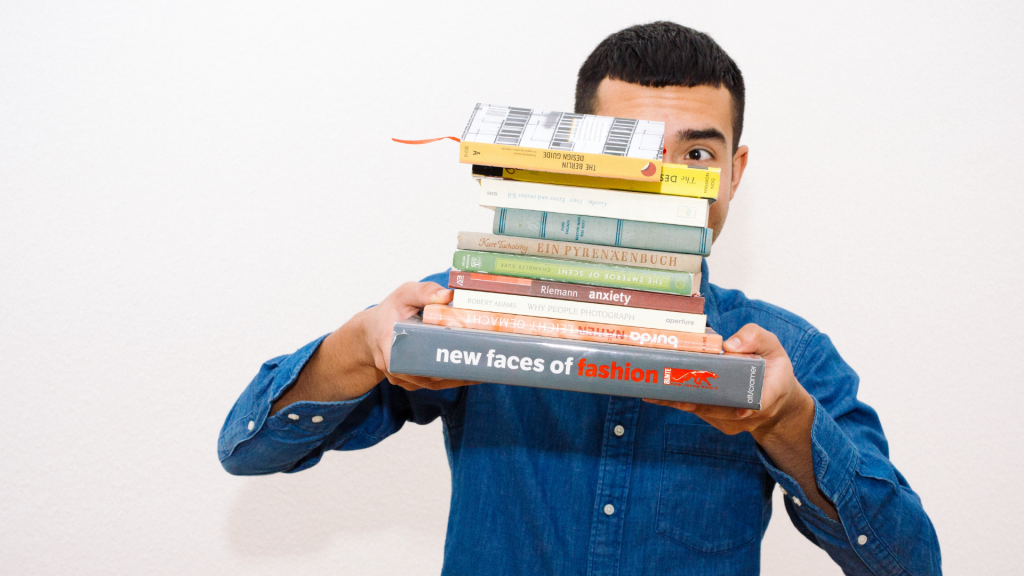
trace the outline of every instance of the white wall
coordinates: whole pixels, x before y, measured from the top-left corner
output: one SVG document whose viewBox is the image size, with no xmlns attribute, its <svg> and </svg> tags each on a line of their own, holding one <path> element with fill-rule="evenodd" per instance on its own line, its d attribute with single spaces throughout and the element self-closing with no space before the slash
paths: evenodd
<svg viewBox="0 0 1024 576">
<path fill-rule="evenodd" d="M 329 454 L 317 468 L 295 475 L 237 479 L 223 472 L 214 453 L 218 430 L 234 399 L 265 359 L 294 349 L 337 326 L 398 284 L 446 268 L 458 230 L 488 230 L 488 213 L 477 207 L 452 142 L 413 148 L 390 143 L 391 136 L 415 138 L 459 133 L 474 102 L 484 101 L 569 110 L 578 66 L 603 36 L 628 25 L 665 18 L 708 31 L 736 58 L 747 78 L 750 166 L 711 264 L 713 281 L 794 310 L 828 333 L 862 378 L 861 396 L 880 411 L 896 464 L 919 493 L 939 532 L 948 574 L 1018 574 L 1022 530 L 1019 357 L 1022 346 L 1022 114 L 1020 3 L 826 6 L 821 3 L 552 3 L 506 6 L 367 3 L 355 9 L 338 3 L 168 3 L 80 6 L 7 1 L 0 9 L 0 366 L 4 423 L 0 441 L 0 568 L 4 573 L 157 574 L 276 573 L 435 574 L 440 567 L 450 487 L 439 425 L 410 427 L 371 451 Z M 764 544 L 764 574 L 838 574 L 826 556 L 799 536 L 779 505 Z"/>
</svg>

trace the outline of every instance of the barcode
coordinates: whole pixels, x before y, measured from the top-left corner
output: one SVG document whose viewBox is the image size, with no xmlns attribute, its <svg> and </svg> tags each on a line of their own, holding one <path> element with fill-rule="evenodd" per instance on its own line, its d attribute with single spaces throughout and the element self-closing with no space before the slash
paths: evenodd
<svg viewBox="0 0 1024 576">
<path fill-rule="evenodd" d="M 627 153 L 630 141 L 634 132 L 638 121 L 632 119 L 614 118 L 605 143 L 602 153 L 610 155 L 625 156 Z"/>
<path fill-rule="evenodd" d="M 583 118 L 582 114 L 563 113 L 557 125 L 553 138 L 549 147 L 551 149 L 568 150 L 572 150 L 571 138 L 575 122 Z"/>
<path fill-rule="evenodd" d="M 532 111 L 531 109 L 510 107 L 504 122 L 499 130 L 495 140 L 495 144 L 512 145 L 518 145 L 523 135 L 527 122 L 529 119 Z"/>
</svg>

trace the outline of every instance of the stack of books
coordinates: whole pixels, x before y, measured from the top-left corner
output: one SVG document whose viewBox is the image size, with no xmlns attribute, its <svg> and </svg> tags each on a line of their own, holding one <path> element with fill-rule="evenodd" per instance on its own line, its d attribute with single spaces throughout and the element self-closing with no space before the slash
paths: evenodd
<svg viewBox="0 0 1024 576">
<path fill-rule="evenodd" d="M 722 354 L 722 337 L 707 326 L 703 298 L 699 295 L 701 262 L 710 252 L 713 231 L 707 228 L 710 204 L 717 198 L 720 170 L 662 163 L 664 123 L 477 104 L 460 140 L 460 162 L 472 164 L 481 206 L 494 210 L 492 233 L 461 232 L 448 281 L 455 294 L 451 306 L 429 305 L 421 318 L 397 323 L 391 361 L 392 372 L 755 408 L 759 407 L 763 361 L 758 357 Z"/>
</svg>

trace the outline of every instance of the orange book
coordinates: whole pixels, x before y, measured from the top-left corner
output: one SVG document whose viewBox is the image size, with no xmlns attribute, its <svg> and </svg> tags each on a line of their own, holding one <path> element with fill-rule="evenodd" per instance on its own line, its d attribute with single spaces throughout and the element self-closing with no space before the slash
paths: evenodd
<svg viewBox="0 0 1024 576">
<path fill-rule="evenodd" d="M 722 336 L 707 328 L 704 333 L 691 333 L 586 322 L 560 320 L 518 315 L 460 309 L 435 304 L 426 306 L 423 311 L 423 322 L 427 324 L 529 335 L 553 337 L 592 342 L 619 344 L 644 347 L 716 354 L 722 353 Z"/>
</svg>

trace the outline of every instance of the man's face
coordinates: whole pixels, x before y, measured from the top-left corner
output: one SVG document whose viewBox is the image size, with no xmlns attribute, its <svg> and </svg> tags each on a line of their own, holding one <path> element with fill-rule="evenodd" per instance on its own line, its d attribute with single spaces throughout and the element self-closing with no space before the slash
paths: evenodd
<svg viewBox="0 0 1024 576">
<path fill-rule="evenodd" d="M 713 238 L 717 238 L 725 222 L 730 202 L 736 191 L 746 165 L 748 150 L 746 146 L 740 146 L 735 154 L 732 153 L 732 97 L 725 87 L 698 86 L 689 88 L 673 86 L 658 88 L 647 87 L 605 78 L 597 89 L 597 115 L 660 121 L 665 122 L 665 162 L 692 165 L 717 167 L 722 170 L 718 201 L 711 205 L 708 226 L 713 229 Z"/>
</svg>

